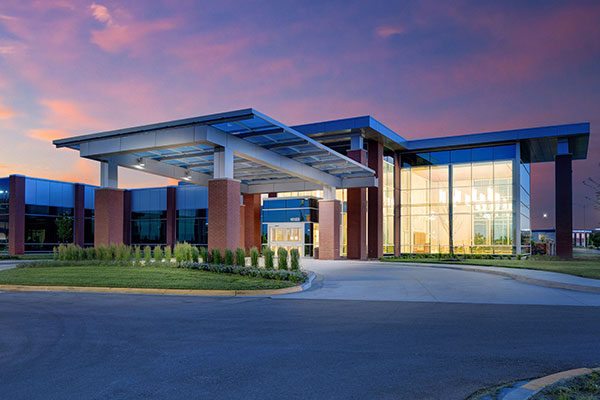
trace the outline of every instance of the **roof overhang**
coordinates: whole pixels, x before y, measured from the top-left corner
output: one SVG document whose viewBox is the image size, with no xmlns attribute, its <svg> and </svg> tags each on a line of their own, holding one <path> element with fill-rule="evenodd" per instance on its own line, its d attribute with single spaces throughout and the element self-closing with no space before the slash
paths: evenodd
<svg viewBox="0 0 600 400">
<path fill-rule="evenodd" d="M 477 147 L 519 142 L 521 146 L 521 153 L 527 162 L 540 162 L 553 161 L 556 154 L 558 141 L 564 139 L 568 140 L 569 150 L 574 160 L 585 159 L 587 155 L 590 131 L 590 122 L 550 126 L 482 133 L 434 138 L 406 141 L 406 150 L 411 152 L 418 151 L 438 150 L 452 148 L 460 148 Z"/>
<path fill-rule="evenodd" d="M 242 181 L 242 192 L 259 193 L 267 191 L 302 190 L 313 190 L 328 186 L 343 188 L 377 186 L 378 182 L 373 170 L 333 150 L 327 146 L 253 109 L 234 111 L 92 134 L 56 140 L 52 142 L 59 148 L 66 147 L 80 151 L 80 157 L 101 161 L 113 161 L 123 167 L 138 169 L 154 174 L 180 180 L 184 176 L 191 182 L 204 185 L 214 176 L 215 150 L 222 147 L 234 150 L 234 178 Z"/>
</svg>

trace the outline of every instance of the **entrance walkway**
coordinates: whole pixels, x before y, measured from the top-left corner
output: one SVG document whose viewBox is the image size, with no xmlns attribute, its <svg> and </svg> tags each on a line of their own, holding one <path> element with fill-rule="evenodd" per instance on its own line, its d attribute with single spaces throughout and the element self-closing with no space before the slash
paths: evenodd
<svg viewBox="0 0 600 400">
<path fill-rule="evenodd" d="M 600 294 L 553 288 L 522 282 L 508 277 L 473 271 L 444 268 L 424 264 L 416 265 L 370 261 L 366 262 L 342 260 L 338 261 L 328 261 L 305 259 L 302 267 L 318 274 L 308 291 L 277 297 L 295 298 L 353 300 L 380 300 L 395 301 L 509 304 L 568 305 L 577 305 L 600 306 Z M 600 282 L 592 280 L 539 271 L 507 269 L 514 273 L 521 273 L 535 279 L 557 279 L 556 274 L 567 281 L 582 284 L 586 282 L 600 286 Z"/>
</svg>

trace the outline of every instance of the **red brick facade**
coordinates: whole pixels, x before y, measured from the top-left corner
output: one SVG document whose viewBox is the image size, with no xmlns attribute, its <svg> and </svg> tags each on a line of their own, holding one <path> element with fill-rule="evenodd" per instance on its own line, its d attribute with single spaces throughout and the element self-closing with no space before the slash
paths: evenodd
<svg viewBox="0 0 600 400">
<path fill-rule="evenodd" d="M 9 176 L 9 255 L 15 255 L 24 254 L 25 224 L 25 177 L 14 175 Z"/>
<path fill-rule="evenodd" d="M 368 167 L 375 171 L 375 175 L 379 181 L 378 187 L 368 187 L 368 258 L 379 258 L 383 256 L 383 145 L 376 141 L 370 140 L 368 143 Z"/>
<path fill-rule="evenodd" d="M 209 181 L 208 192 L 208 249 L 218 249 L 222 251 L 228 248 L 233 249 L 240 247 L 240 181 L 229 179 L 214 179 Z"/>
<path fill-rule="evenodd" d="M 245 207 L 244 218 L 244 239 L 245 247 L 248 252 L 251 247 L 257 247 L 260 252 L 261 244 L 261 194 L 244 194 L 243 199 Z"/>
<path fill-rule="evenodd" d="M 125 190 L 106 188 L 100 188 L 95 190 L 95 212 L 94 231 L 95 247 L 104 245 L 128 243 L 129 239 L 128 235 L 129 231 L 128 214 L 126 207 L 126 194 Z"/>
<path fill-rule="evenodd" d="M 367 226 L 367 188 L 351 188 L 347 190 L 347 258 L 352 259 L 367 260 L 367 236 L 366 232 Z M 367 155 L 365 150 L 351 150 L 346 153 L 348 157 L 364 165 L 367 163 Z"/>
<path fill-rule="evenodd" d="M 340 259 L 340 240 L 341 208 L 341 202 L 338 200 L 321 200 L 319 203 L 319 259 L 328 260 Z"/>
</svg>

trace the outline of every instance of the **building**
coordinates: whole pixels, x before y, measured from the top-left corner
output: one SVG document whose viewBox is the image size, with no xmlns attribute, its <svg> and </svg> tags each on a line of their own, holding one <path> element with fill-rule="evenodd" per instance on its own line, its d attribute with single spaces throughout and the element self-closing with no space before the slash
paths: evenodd
<svg viewBox="0 0 600 400">
<path fill-rule="evenodd" d="M 573 229 L 572 234 L 572 247 L 586 247 L 590 246 L 590 236 L 596 232 L 600 231 L 600 229 L 595 229 L 591 230 L 587 229 Z M 556 241 L 555 229 L 533 229 L 532 232 L 532 240 L 539 242 L 545 242 L 543 241 L 554 242 Z"/>
<path fill-rule="evenodd" d="M 181 239 L 218 249 L 267 245 L 303 248 L 306 256 L 317 255 L 322 259 L 335 259 L 345 256 L 352 259 L 376 258 L 386 254 L 415 253 L 450 253 L 522 254 L 530 252 L 530 163 L 555 161 L 557 193 L 557 253 L 565 258 L 571 256 L 572 208 L 571 161 L 587 157 L 590 123 L 583 123 L 415 140 L 406 140 L 370 116 L 315 123 L 289 127 L 253 109 L 245 109 L 223 113 L 56 140 L 54 145 L 79 151 L 81 157 L 99 161 L 101 170 L 100 188 L 73 185 L 73 209 L 76 243 L 90 243 L 77 230 L 93 214 L 94 243 L 98 245 L 111 243 L 172 244 Z M 9 208 L 0 208 L 0 235 L 8 236 L 9 252 L 18 253 L 28 250 L 19 241 L 26 228 L 27 203 L 17 199 L 28 198 L 27 178 L 12 175 L 9 179 Z M 175 187 L 132 190 L 118 190 L 118 165 L 180 180 L 188 184 Z M 182 206 L 187 191 L 202 193 Z M 93 210 L 86 208 L 86 198 L 93 198 Z M 83 211 L 79 210 L 82 200 L 74 200 L 78 193 L 83 193 Z"/>
</svg>

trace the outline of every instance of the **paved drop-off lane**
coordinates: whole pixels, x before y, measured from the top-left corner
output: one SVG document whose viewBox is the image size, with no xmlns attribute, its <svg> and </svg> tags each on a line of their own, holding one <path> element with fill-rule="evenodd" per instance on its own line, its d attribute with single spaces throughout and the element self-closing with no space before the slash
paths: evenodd
<svg viewBox="0 0 600 400">
<path fill-rule="evenodd" d="M 600 293 L 588 293 L 569 290 L 552 288 L 521 282 L 511 278 L 487 273 L 443 268 L 435 265 L 421 264 L 417 266 L 374 261 L 362 262 L 344 260 L 338 261 L 321 261 L 305 259 L 302 267 L 316 272 L 317 276 L 309 291 L 284 296 L 288 298 L 321 299 L 446 302 L 505 304 L 520 304 L 600 306 Z M 547 273 L 543 271 L 529 271 L 532 277 L 540 276 L 547 280 Z M 565 280 L 582 279 L 565 275 Z M 522 270 L 505 268 L 521 274 Z"/>
<path fill-rule="evenodd" d="M 254 298 L 217 298 L 174 296 L 65 293 L 5 293 L 0 293 L 0 391 L 2 398 L 18 399 L 111 398 L 261 398 L 358 398 L 461 399 L 479 387 L 514 379 L 531 377 L 583 366 L 594 366 L 600 361 L 600 309 L 596 307 L 566 307 L 367 301 L 336 301 Z"/>
</svg>

